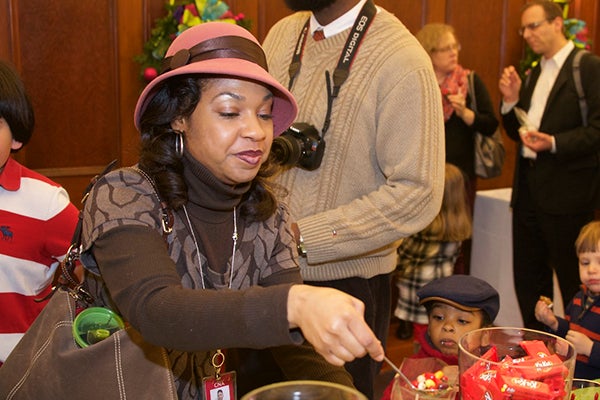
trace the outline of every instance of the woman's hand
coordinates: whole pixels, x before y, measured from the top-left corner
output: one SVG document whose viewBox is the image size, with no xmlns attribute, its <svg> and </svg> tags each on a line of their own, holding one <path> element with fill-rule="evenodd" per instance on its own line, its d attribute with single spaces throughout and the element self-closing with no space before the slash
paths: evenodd
<svg viewBox="0 0 600 400">
<path fill-rule="evenodd" d="M 558 321 L 551 308 L 542 300 L 538 300 L 535 307 L 535 316 L 538 321 L 546 325 L 555 332 L 558 328 Z"/>
<path fill-rule="evenodd" d="M 591 353 L 593 345 L 593 341 L 582 333 L 574 330 L 569 330 L 566 335 L 565 339 L 571 343 L 572 343 L 577 353 L 588 357 Z"/>
<path fill-rule="evenodd" d="M 362 302 L 355 298 L 338 290 L 330 288 L 315 287 L 306 285 L 293 285 L 290 290 L 288 298 L 288 319 L 291 328 L 300 327 L 304 336 L 325 359 L 332 364 L 341 366 L 345 363 L 369 354 L 372 358 L 378 361 L 383 361 L 384 351 L 379 341 L 364 320 L 364 306 Z"/>
<path fill-rule="evenodd" d="M 463 120 L 467 126 L 471 126 L 474 122 L 475 114 L 472 110 L 466 107 L 466 98 L 459 94 L 452 95 L 448 94 L 447 98 L 450 102 L 457 116 Z"/>
</svg>

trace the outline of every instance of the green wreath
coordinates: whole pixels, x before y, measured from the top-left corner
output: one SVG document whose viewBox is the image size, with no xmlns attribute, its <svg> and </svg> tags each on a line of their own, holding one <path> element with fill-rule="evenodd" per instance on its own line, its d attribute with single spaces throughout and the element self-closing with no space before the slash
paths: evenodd
<svg viewBox="0 0 600 400">
<path fill-rule="evenodd" d="M 161 62 L 169 46 L 178 34 L 193 26 L 210 21 L 219 21 L 237 24 L 249 30 L 251 22 L 241 13 L 235 15 L 229 10 L 229 6 L 223 1 L 219 0 L 169 0 L 165 5 L 166 15 L 156 20 L 149 39 L 144 45 L 142 54 L 135 57 L 136 61 L 141 65 L 140 76 L 145 82 L 149 82 L 160 73 Z"/>
</svg>

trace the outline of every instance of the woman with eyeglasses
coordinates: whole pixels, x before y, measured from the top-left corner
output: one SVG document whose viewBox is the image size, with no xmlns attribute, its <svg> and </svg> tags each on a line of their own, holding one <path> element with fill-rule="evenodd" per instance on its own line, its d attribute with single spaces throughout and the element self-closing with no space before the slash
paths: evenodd
<svg viewBox="0 0 600 400">
<path fill-rule="evenodd" d="M 499 123 L 494 113 L 494 109 L 487 89 L 480 77 L 473 71 L 474 92 L 477 102 L 477 113 L 471 108 L 472 101 L 468 95 L 468 76 L 472 71 L 459 64 L 459 54 L 461 47 L 452 26 L 439 23 L 432 23 L 426 25 L 415 35 L 430 56 L 442 95 L 442 103 L 445 121 L 446 161 L 459 167 L 468 179 L 467 184 L 467 190 L 472 204 L 474 199 L 476 179 L 474 167 L 474 139 L 476 131 L 489 136 L 493 135 Z"/>
<path fill-rule="evenodd" d="M 431 23 L 425 25 L 415 36 L 429 55 L 438 81 L 442 96 L 442 102 L 445 124 L 445 138 L 446 162 L 456 166 L 464 173 L 466 192 L 472 213 L 476 189 L 476 177 L 474 163 L 474 141 L 476 132 L 491 136 L 496 130 L 498 123 L 489 94 L 483 82 L 477 74 L 473 74 L 474 90 L 477 102 L 477 113 L 471 107 L 472 102 L 468 94 L 468 76 L 471 71 L 460 65 L 458 56 L 461 49 L 453 27 L 449 25 L 438 23 Z M 470 239 L 463 243 L 461 254 L 455 266 L 455 273 L 469 273 L 468 260 L 470 256 Z M 409 318 L 409 312 L 404 313 L 397 310 L 396 314 L 400 319 L 397 336 L 402 339 L 410 338 L 412 334 L 412 323 L 403 318 Z"/>
</svg>

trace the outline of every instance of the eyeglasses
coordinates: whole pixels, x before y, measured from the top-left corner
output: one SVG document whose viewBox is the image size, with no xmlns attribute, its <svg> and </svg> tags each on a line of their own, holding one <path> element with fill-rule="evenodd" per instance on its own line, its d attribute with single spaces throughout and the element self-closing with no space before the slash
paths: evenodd
<svg viewBox="0 0 600 400">
<path fill-rule="evenodd" d="M 444 47 L 440 48 L 434 48 L 433 47 L 432 52 L 447 53 L 453 51 L 460 51 L 461 49 L 461 45 L 458 43 L 453 43 L 455 44 L 448 45 Z"/>
<path fill-rule="evenodd" d="M 547 18 L 547 19 L 542 20 L 537 22 L 530 23 L 520 27 L 518 31 L 519 35 L 523 36 L 526 30 L 534 31 L 535 30 L 541 26 L 544 22 L 549 22 L 552 20 Z"/>
</svg>

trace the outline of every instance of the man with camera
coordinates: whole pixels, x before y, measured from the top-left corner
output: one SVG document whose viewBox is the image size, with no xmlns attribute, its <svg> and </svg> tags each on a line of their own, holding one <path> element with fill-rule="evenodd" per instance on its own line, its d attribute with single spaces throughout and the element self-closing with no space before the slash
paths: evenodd
<svg viewBox="0 0 600 400">
<path fill-rule="evenodd" d="M 293 226 L 297 240 L 303 277 L 307 283 L 338 288 L 362 300 L 365 305 L 365 318 L 384 345 L 388 333 L 391 310 L 391 274 L 396 264 L 396 250 L 399 240 L 425 228 L 440 210 L 444 173 L 444 132 L 440 93 L 429 58 L 417 41 L 395 16 L 367 0 L 286 0 L 287 6 L 297 12 L 274 25 L 264 43 L 271 73 L 292 91 L 298 102 L 300 110 L 297 122 L 274 142 L 272 153 L 275 159 L 287 167 L 277 180 L 289 193 L 285 199 L 297 224 Z M 366 357 L 345 366 L 353 376 L 356 387 L 369 398 L 373 398 L 373 381 L 379 370 L 379 364 Z"/>
</svg>

